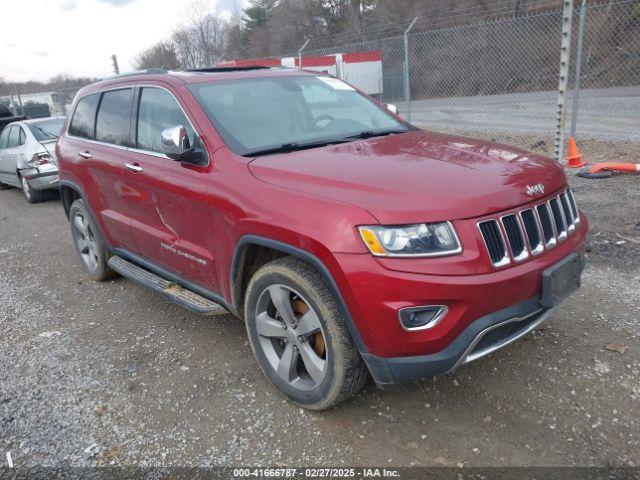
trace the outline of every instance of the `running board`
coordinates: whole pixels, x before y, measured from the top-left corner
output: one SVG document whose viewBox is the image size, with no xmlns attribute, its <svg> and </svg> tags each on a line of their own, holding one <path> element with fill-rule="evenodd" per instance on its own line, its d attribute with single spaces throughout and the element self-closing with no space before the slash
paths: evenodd
<svg viewBox="0 0 640 480">
<path fill-rule="evenodd" d="M 173 302 L 201 315 L 219 315 L 229 313 L 221 305 L 174 282 L 166 279 L 118 256 L 112 256 L 108 261 L 108 266 L 117 273 L 164 296 Z"/>
</svg>

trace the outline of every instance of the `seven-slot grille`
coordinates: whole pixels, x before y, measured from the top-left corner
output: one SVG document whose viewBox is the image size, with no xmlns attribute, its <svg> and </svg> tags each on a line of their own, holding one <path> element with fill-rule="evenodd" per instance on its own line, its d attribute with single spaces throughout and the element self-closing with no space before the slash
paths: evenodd
<svg viewBox="0 0 640 480">
<path fill-rule="evenodd" d="M 573 232 L 580 221 L 579 214 L 571 188 L 544 203 L 512 213 L 503 216 L 499 219 L 491 219 L 480 222 L 478 225 L 492 263 L 496 267 L 508 265 L 511 261 L 520 262 L 532 255 L 538 255 L 546 249 L 551 249 Z"/>
</svg>

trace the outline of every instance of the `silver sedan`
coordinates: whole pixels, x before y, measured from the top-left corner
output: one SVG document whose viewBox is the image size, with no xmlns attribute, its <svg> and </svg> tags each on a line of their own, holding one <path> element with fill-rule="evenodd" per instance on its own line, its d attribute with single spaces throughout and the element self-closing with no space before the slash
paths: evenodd
<svg viewBox="0 0 640 480">
<path fill-rule="evenodd" d="M 64 122 L 64 117 L 50 117 L 14 122 L 6 126 L 0 135 L 0 189 L 7 186 L 21 188 L 27 200 L 31 203 L 38 203 L 45 198 L 45 190 L 59 187 L 58 169 L 55 153 L 55 145 Z"/>
</svg>

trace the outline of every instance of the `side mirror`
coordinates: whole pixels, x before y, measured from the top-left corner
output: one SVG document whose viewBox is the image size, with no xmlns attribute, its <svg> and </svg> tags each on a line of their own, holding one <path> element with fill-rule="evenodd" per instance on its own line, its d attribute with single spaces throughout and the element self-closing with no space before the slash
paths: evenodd
<svg viewBox="0 0 640 480">
<path fill-rule="evenodd" d="M 394 104 L 389 103 L 385 105 L 387 109 L 394 114 L 398 115 L 398 109 L 396 105 Z"/>
<path fill-rule="evenodd" d="M 180 125 L 165 129 L 161 134 L 163 151 L 168 157 L 174 160 L 185 160 L 190 157 L 194 150 L 190 145 L 188 134 L 184 126 Z"/>
<path fill-rule="evenodd" d="M 190 145 L 188 133 L 185 127 L 181 125 L 178 125 L 164 130 L 161 134 L 163 152 L 169 158 L 177 161 L 186 162 L 198 165 L 206 165 L 207 161 L 206 153 L 198 137 L 194 138 L 194 146 Z"/>
</svg>

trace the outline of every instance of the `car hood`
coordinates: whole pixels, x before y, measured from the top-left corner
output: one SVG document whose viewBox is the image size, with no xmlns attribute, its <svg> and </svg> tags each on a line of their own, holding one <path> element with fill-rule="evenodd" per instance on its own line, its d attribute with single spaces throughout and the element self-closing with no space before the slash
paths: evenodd
<svg viewBox="0 0 640 480">
<path fill-rule="evenodd" d="M 462 137 L 423 131 L 410 132 L 320 148 L 255 158 L 249 164 L 249 169 L 256 178 L 271 184 L 356 205 L 367 210 L 383 224 L 397 224 L 459 219 L 478 217 L 527 203 L 537 197 L 549 194 L 566 184 L 566 177 L 561 166 L 551 159 L 501 144 Z M 533 196 L 528 193 L 529 186 L 543 185 L 544 193 L 537 187 Z"/>
</svg>

